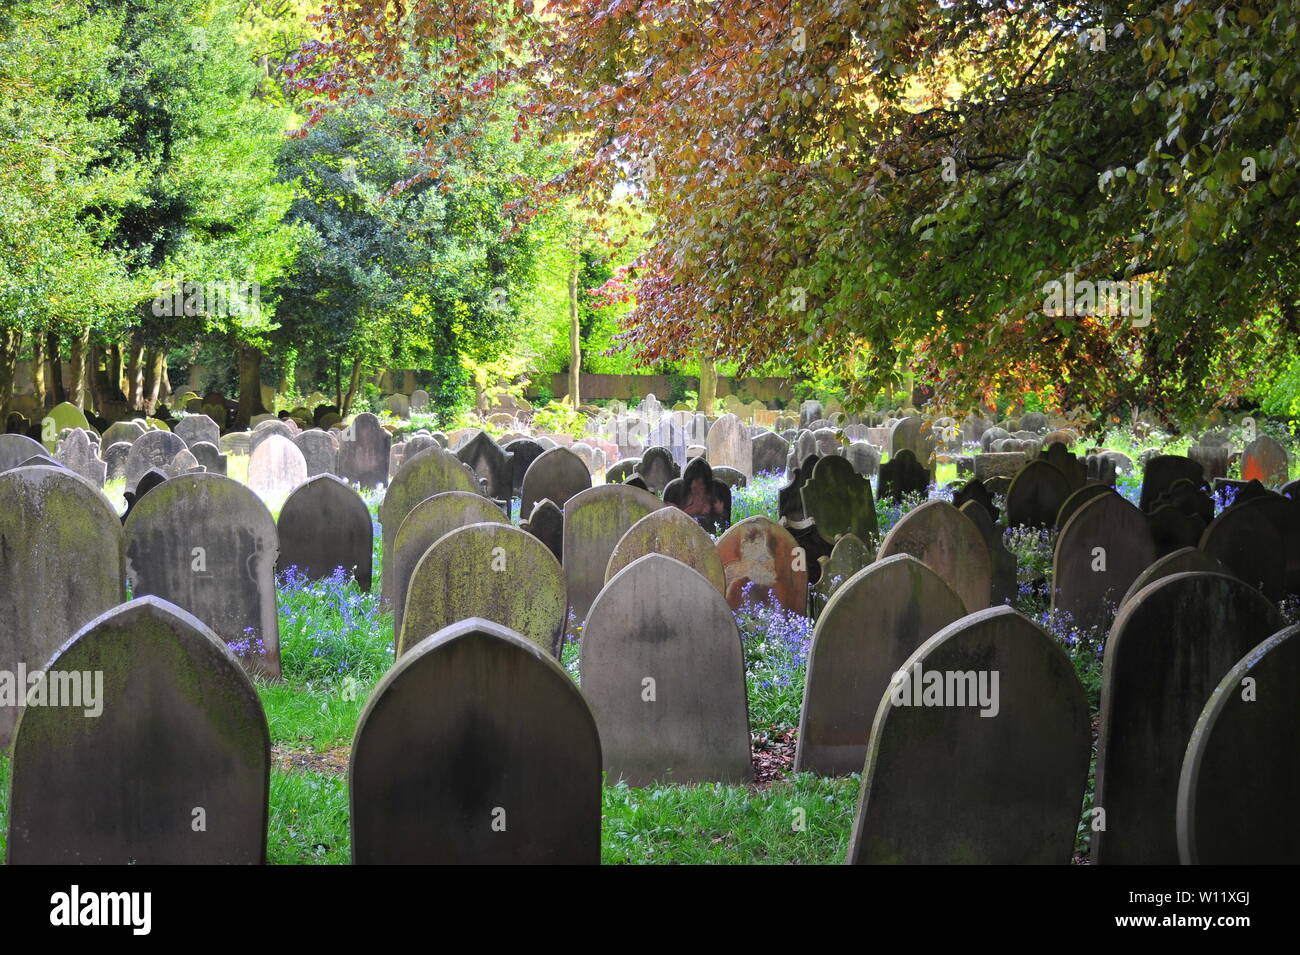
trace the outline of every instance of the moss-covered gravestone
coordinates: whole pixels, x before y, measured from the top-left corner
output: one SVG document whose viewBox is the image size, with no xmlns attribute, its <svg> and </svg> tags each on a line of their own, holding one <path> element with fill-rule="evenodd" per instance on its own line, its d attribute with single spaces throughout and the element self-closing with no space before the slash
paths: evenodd
<svg viewBox="0 0 1300 955">
<path fill-rule="evenodd" d="M 293 567 L 308 579 L 317 580 L 329 577 L 340 567 L 354 575 L 362 591 L 369 591 L 372 582 L 373 527 L 368 507 L 354 488 L 331 474 L 322 474 L 308 480 L 299 486 L 289 495 L 280 511 L 277 523 L 279 542 L 278 573 Z"/>
<path fill-rule="evenodd" d="M 580 662 L 583 695 L 590 705 L 600 732 L 605 768 L 610 783 L 621 779 L 636 787 L 659 781 L 679 783 L 720 782 L 738 785 L 752 781 L 744 665 L 739 635 L 729 607 L 715 588 L 688 565 L 659 554 L 647 554 L 618 571 L 597 597 L 584 626 Z"/>
<path fill-rule="evenodd" d="M 803 511 L 814 523 L 818 532 L 828 544 L 832 544 L 840 534 L 852 533 L 864 542 L 878 538 L 877 518 L 870 482 L 856 472 L 847 460 L 838 456 L 823 456 L 817 460 L 808 479 L 801 489 Z"/>
<path fill-rule="evenodd" d="M 470 473 L 453 454 L 438 447 L 428 449 L 404 461 L 388 488 L 379 509 L 383 540 L 383 554 L 392 553 L 396 534 L 402 522 L 415 506 L 434 495 L 450 491 L 459 491 L 477 494 L 478 490 Z M 385 573 L 382 580 L 382 596 L 390 605 L 402 596 L 392 589 L 393 578 Z"/>
<path fill-rule="evenodd" d="M 604 578 L 606 585 L 622 569 L 646 554 L 656 553 L 671 557 L 691 567 L 703 576 L 723 595 L 726 589 L 725 573 L 721 558 L 711 538 L 697 523 L 684 512 L 674 507 L 668 507 L 653 512 L 635 523 L 613 548 L 605 570 Z"/>
<path fill-rule="evenodd" d="M 247 487 L 221 475 L 198 473 L 168 479 L 138 500 L 124 523 L 126 572 L 136 596 L 156 595 L 187 610 L 214 630 L 252 674 L 274 679 L 280 677 L 280 657 L 274 576 L 278 555 L 278 536 L 273 518 L 261 500 Z"/>
<path fill-rule="evenodd" d="M 601 742 L 589 707 L 569 675 L 537 645 L 496 623 L 474 618 L 457 622 L 419 642 L 396 662 L 374 690 L 359 720 L 348 771 L 353 862 L 359 864 L 599 864 L 601 831 Z"/>
<path fill-rule="evenodd" d="M 1230 576 L 1207 573 L 1183 573 L 1161 578 L 1126 601 L 1112 626 L 1105 649 L 1094 806 L 1104 812 L 1104 828 L 1092 832 L 1092 853 L 1099 864 L 1177 864 L 1176 809 L 1179 778 L 1187 744 L 1204 705 L 1229 670 L 1254 647 L 1284 626 L 1280 614 L 1259 592 Z"/>
<path fill-rule="evenodd" d="M 871 735 L 847 862 L 859 864 L 1067 864 L 1071 861 L 1088 774 L 1091 738 L 1087 697 L 1072 664 L 1056 640 L 1008 606 L 964 616 L 925 642 L 899 667 L 899 675 L 879 704 Z"/>
<path fill-rule="evenodd" d="M 394 642 L 401 636 L 404 605 L 411 576 L 416 566 L 429 548 L 443 536 L 458 528 L 477 523 L 508 523 L 501 509 L 485 496 L 466 491 L 450 491 L 434 495 L 420 502 L 404 518 L 393 540 L 392 550 L 385 553 L 383 575 L 390 579 L 388 590 L 393 594 Z"/>
<path fill-rule="evenodd" d="M 12 864 L 259 864 L 265 861 L 270 763 L 270 737 L 257 692 L 228 647 L 197 618 L 158 597 L 143 597 L 119 606 L 88 623 L 50 661 L 47 687 L 82 687 L 81 706 L 30 706 L 24 710 L 14 742 L 7 860 Z M 93 706 L 86 705 L 88 687 L 96 698 Z"/>
<path fill-rule="evenodd" d="M 806 612 L 808 596 L 808 559 L 788 530 L 765 515 L 757 515 L 746 519 L 728 529 L 718 541 L 716 547 L 723 564 L 726 583 L 725 597 L 732 610 L 739 609 L 744 602 L 761 603 L 773 600 L 784 609 L 802 614 Z"/>
<path fill-rule="evenodd" d="M 838 587 L 818 617 L 809 654 L 795 761 L 796 772 L 810 771 L 823 775 L 842 775 L 861 771 L 875 713 L 894 673 L 921 644 L 966 613 L 961 599 L 936 573 L 916 559 L 904 554 L 880 560 L 855 574 Z"/>
<path fill-rule="evenodd" d="M 396 653 L 400 656 L 429 635 L 469 616 L 489 619 L 520 634 L 557 658 L 562 648 L 567 611 L 563 570 L 549 550 L 535 537 L 506 523 L 469 524 L 446 533 L 424 552 L 411 573 Z"/>
<path fill-rule="evenodd" d="M 16 676 L 23 667 L 30 673 L 44 666 L 58 647 L 87 622 L 120 602 L 123 594 L 122 529 L 115 511 L 96 487 L 68 470 L 50 467 L 34 467 L 0 473 L 0 593 L 0 672 Z M 16 681 L 7 686 L 0 675 L 0 752 L 8 745 L 22 700 Z"/>
<path fill-rule="evenodd" d="M 613 549 L 632 526 L 643 517 L 666 506 L 663 502 L 647 491 L 625 485 L 607 484 L 580 491 L 566 502 L 563 509 L 563 564 L 567 586 L 569 603 L 578 621 L 584 620 L 593 600 L 604 584 L 606 567 Z"/>
<path fill-rule="evenodd" d="M 877 557 L 882 559 L 900 554 L 909 554 L 925 564 L 942 578 L 961 598 L 968 612 L 974 612 L 989 606 L 991 594 L 991 557 L 983 536 L 972 521 L 946 501 L 931 500 L 905 514 L 890 530 L 880 544 Z"/>
<path fill-rule="evenodd" d="M 92 430 L 90 424 L 83 411 L 67 401 L 54 405 L 41 420 L 41 439 L 46 449 L 51 453 L 55 451 L 59 435 L 65 430 L 77 429 Z"/>
<path fill-rule="evenodd" d="M 1132 583 L 1156 558 L 1155 544 L 1145 514 L 1118 494 L 1107 489 L 1078 508 L 1059 531 L 1054 551 L 1052 609 L 1066 613 L 1073 625 L 1083 629 L 1097 628 L 1108 624 Z"/>
<path fill-rule="evenodd" d="M 1247 653 L 1221 680 L 1202 710 L 1189 740 L 1180 773 L 1177 810 L 1178 855 L 1182 864 L 1240 865 L 1295 864 L 1300 861 L 1300 830 L 1292 822 L 1300 796 L 1300 694 L 1300 627 L 1291 626 L 1273 635 Z"/>
<path fill-rule="evenodd" d="M 811 616 L 819 615 L 832 594 L 846 581 L 873 561 L 876 557 L 871 548 L 854 535 L 846 534 L 839 538 L 829 554 L 819 558 L 820 575 L 809 596 Z"/>
</svg>

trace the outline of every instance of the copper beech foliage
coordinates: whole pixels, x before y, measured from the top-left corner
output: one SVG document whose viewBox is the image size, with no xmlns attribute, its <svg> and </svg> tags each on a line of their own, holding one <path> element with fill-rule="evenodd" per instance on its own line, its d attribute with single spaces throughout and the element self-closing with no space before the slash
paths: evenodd
<svg viewBox="0 0 1300 955">
<path fill-rule="evenodd" d="M 1248 381 L 1263 350 L 1298 330 L 1294 310 L 1296 194 L 1294 153 L 1296 0 L 1267 5 L 1152 2 L 1063 4 L 980 0 L 807 0 L 554 0 L 544 3 L 473 0 L 335 0 L 317 18 L 322 39 L 306 46 L 288 71 L 313 96 L 312 116 L 364 94 L 378 76 L 430 87 L 428 109 L 409 115 L 436 142 L 463 117 L 509 110 L 519 132 L 568 145 L 573 161 L 558 178 L 536 185 L 522 217 L 558 196 L 576 197 L 599 213 L 636 194 L 655 222 L 647 254 L 605 292 L 636 297 L 625 335 L 647 361 L 711 356 L 744 364 L 836 368 L 850 378 L 850 399 L 870 396 L 884 377 L 913 368 L 935 383 L 943 405 L 1034 389 L 1062 406 L 1083 400 L 1100 409 L 1138 401 L 1170 406 L 1207 388 L 1231 397 Z M 1151 282 L 1157 291 L 1153 324 L 1045 314 L 1043 284 L 1070 271 L 1079 279 Z M 1246 182 L 1238 173 L 1242 156 L 1257 158 L 1260 177 Z M 440 176 L 440 154 L 423 155 L 424 175 Z M 1261 112 L 1260 89 L 1277 101 Z"/>
</svg>

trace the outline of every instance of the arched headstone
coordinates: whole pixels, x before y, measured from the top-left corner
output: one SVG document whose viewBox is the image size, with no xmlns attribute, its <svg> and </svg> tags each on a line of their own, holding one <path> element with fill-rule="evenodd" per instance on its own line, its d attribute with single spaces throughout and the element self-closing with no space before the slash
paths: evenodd
<svg viewBox="0 0 1300 955">
<path fill-rule="evenodd" d="M 1106 490 L 1077 509 L 1061 529 L 1054 548 L 1052 609 L 1066 613 L 1074 625 L 1086 630 L 1104 626 L 1110 622 L 1132 583 L 1156 558 L 1155 546 L 1146 518 L 1140 510 L 1116 493 Z"/>
<path fill-rule="evenodd" d="M 723 564 L 726 586 L 724 594 L 732 610 L 739 609 L 745 600 L 761 603 L 773 598 L 782 608 L 802 614 L 806 612 L 808 593 L 808 558 L 787 529 L 764 515 L 755 515 L 732 526 L 718 540 L 716 547 Z"/>
<path fill-rule="evenodd" d="M 133 443 L 126 459 L 126 488 L 133 491 L 140 478 L 151 468 L 165 468 L 179 452 L 187 449 L 187 445 L 183 440 L 170 431 L 154 430 L 146 433 Z"/>
<path fill-rule="evenodd" d="M 647 491 L 623 485 L 607 484 L 580 491 L 568 500 L 563 506 L 563 565 L 567 586 L 569 604 L 578 622 L 584 620 L 593 600 L 605 583 L 605 572 L 611 553 L 626 532 L 640 519 L 666 505 Z"/>
<path fill-rule="evenodd" d="M 694 569 L 703 576 L 723 595 L 726 589 L 725 574 L 721 558 L 711 538 L 698 524 L 682 511 L 674 507 L 668 507 L 656 511 L 637 521 L 620 539 L 611 552 L 604 576 L 606 585 L 622 569 L 641 557 L 653 553 L 671 557 Z"/>
<path fill-rule="evenodd" d="M 282 572 L 293 566 L 307 579 L 319 580 L 330 576 L 341 566 L 354 575 L 361 589 L 369 592 L 372 582 L 373 525 L 367 505 L 354 488 L 332 474 L 320 474 L 297 486 L 287 498 L 279 514 L 277 525 L 280 546 L 277 570 Z"/>
<path fill-rule="evenodd" d="M 989 606 L 991 595 L 991 556 L 983 536 L 972 521 L 946 501 L 930 500 L 906 514 L 894 525 L 881 542 L 877 555 L 881 559 L 901 554 L 909 554 L 929 567 L 960 596 L 968 612 L 972 613 Z"/>
<path fill-rule="evenodd" d="M 1072 492 L 1070 483 L 1060 470 L 1043 460 L 1034 460 L 1024 467 L 1012 480 L 1006 500 L 1008 526 L 1053 527 L 1060 508 Z"/>
<path fill-rule="evenodd" d="M 358 415 L 341 435 L 337 461 L 338 475 L 349 482 L 358 484 L 365 488 L 371 488 L 384 484 L 388 479 L 388 460 L 391 437 L 382 427 L 375 415 L 367 412 Z"/>
<path fill-rule="evenodd" d="M 529 517 L 534 504 L 544 498 L 551 500 L 558 507 L 562 507 L 574 495 L 592 486 L 591 475 L 579 457 L 567 448 L 557 447 L 538 456 L 529 467 L 523 479 L 520 516 L 525 519 Z"/>
<path fill-rule="evenodd" d="M 402 522 L 415 506 L 434 495 L 450 491 L 479 493 L 470 474 L 453 454 L 440 448 L 430 448 L 404 461 L 386 491 L 379 509 L 384 556 L 392 553 L 396 534 Z M 381 579 L 382 597 L 391 605 L 402 597 L 391 588 L 392 576 L 385 573 Z"/>
<path fill-rule="evenodd" d="M 308 472 L 306 460 L 293 441 L 278 434 L 272 434 L 255 444 L 250 457 L 248 477 L 249 487 L 256 493 L 270 499 L 281 499 L 307 480 Z"/>
</svg>

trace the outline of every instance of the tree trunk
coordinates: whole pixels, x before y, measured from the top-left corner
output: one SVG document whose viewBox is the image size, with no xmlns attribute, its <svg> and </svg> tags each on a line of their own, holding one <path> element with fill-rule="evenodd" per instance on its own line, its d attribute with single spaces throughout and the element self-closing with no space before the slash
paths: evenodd
<svg viewBox="0 0 1300 955">
<path fill-rule="evenodd" d="M 260 365 L 262 357 L 260 350 L 242 344 L 239 348 L 239 366 L 240 382 L 239 405 L 235 425 L 237 430 L 246 430 L 249 426 L 252 417 L 266 412 L 261 397 Z"/>
<path fill-rule="evenodd" d="M 46 394 L 45 343 L 44 337 L 38 333 L 32 336 L 31 352 L 32 358 L 32 370 L 33 396 L 37 409 L 42 412 L 46 405 Z"/>
<path fill-rule="evenodd" d="M 125 374 L 123 350 L 120 344 L 115 342 L 110 346 L 105 373 L 109 387 L 109 396 L 113 401 L 125 402 L 127 397 L 127 385 Z"/>
<path fill-rule="evenodd" d="M 145 346 L 134 336 L 128 344 L 126 370 L 126 387 L 128 408 L 133 411 L 144 411 L 144 360 Z"/>
<path fill-rule="evenodd" d="M 47 349 L 51 365 L 51 389 L 55 404 L 64 403 L 67 399 L 63 381 L 61 354 L 61 344 L 59 336 L 53 332 L 47 334 Z"/>
<path fill-rule="evenodd" d="M 699 391 L 697 410 L 701 413 L 709 415 L 714 413 L 718 381 L 715 362 L 712 358 L 700 357 Z"/>
<path fill-rule="evenodd" d="M 569 297 L 570 341 L 569 394 L 572 407 L 576 410 L 580 402 L 581 344 L 581 332 L 578 302 L 578 285 L 581 263 L 580 257 L 576 257 L 568 277 Z"/>
<path fill-rule="evenodd" d="M 155 414 L 158 404 L 163 375 L 165 371 L 165 352 L 159 348 L 149 348 L 146 353 L 146 383 L 144 395 L 146 409 L 151 416 Z"/>
<path fill-rule="evenodd" d="M 335 405 L 341 409 L 343 408 L 342 373 L 342 357 L 336 356 L 334 372 L 335 388 Z"/>
<path fill-rule="evenodd" d="M 12 394 L 17 356 L 17 350 L 21 335 L 15 330 L 0 327 L 0 424 L 7 417 L 10 400 Z"/>
<path fill-rule="evenodd" d="M 83 411 L 87 406 L 87 375 L 89 331 L 87 327 L 71 338 L 70 347 L 70 379 L 67 400 Z"/>
<path fill-rule="evenodd" d="M 361 373 L 361 364 L 360 360 L 354 360 L 352 366 L 347 393 L 344 397 L 344 401 L 340 405 L 340 415 L 345 418 L 348 414 L 352 403 L 359 389 Z"/>
<path fill-rule="evenodd" d="M 414 370 L 404 370 L 403 374 L 402 393 L 408 396 L 417 390 L 415 374 Z"/>
</svg>

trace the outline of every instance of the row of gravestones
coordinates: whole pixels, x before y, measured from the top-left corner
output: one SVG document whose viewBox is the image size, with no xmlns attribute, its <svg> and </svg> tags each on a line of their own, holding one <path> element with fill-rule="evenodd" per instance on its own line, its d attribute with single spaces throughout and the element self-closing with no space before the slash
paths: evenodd
<svg viewBox="0 0 1300 955">
<path fill-rule="evenodd" d="M 580 691 L 551 657 L 524 636 L 485 619 L 460 620 L 408 647 L 374 690 L 360 717 L 348 767 L 354 862 L 599 862 L 601 776 L 630 783 L 751 780 L 743 660 L 733 618 L 710 580 L 673 558 L 649 553 L 621 569 L 597 598 L 583 639 Z M 966 614 L 960 597 L 920 561 L 898 555 L 858 572 L 828 605 L 813 634 L 795 769 L 831 775 L 860 771 L 863 779 L 847 858 L 855 863 L 1065 863 L 1071 858 L 1087 779 L 1091 739 L 1086 695 L 1067 657 L 1047 633 L 1008 607 Z M 259 863 L 265 859 L 271 745 L 257 693 L 226 644 L 196 618 L 166 601 L 145 596 L 92 619 L 48 661 L 49 673 L 102 675 L 97 719 L 68 705 L 25 708 L 13 746 L 9 862 Z M 1183 572 L 1154 581 L 1128 603 L 1108 642 L 1092 839 L 1095 860 L 1104 863 L 1295 863 L 1300 843 L 1287 821 L 1300 785 L 1296 754 L 1300 639 L 1257 592 L 1222 574 Z"/>
</svg>

